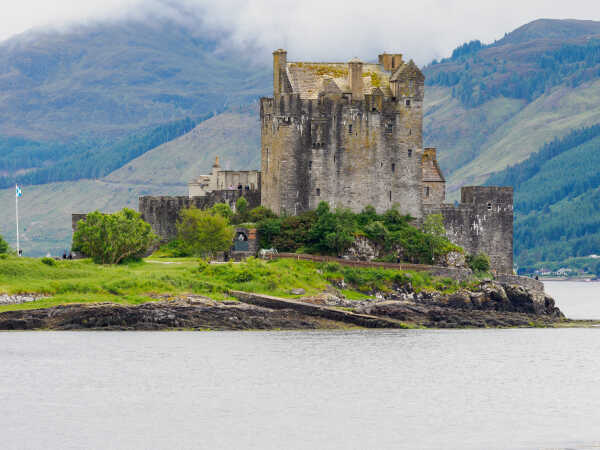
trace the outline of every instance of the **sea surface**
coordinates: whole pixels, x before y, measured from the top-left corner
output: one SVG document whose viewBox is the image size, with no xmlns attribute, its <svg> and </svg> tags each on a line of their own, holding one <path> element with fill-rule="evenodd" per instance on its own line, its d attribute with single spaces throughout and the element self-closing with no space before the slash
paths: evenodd
<svg viewBox="0 0 600 450">
<path fill-rule="evenodd" d="M 600 448 L 600 329 L 577 329 L 435 330 L 268 332 L 0 332 L 0 449 L 525 449 Z M 600 293 L 600 284 L 588 283 L 584 286 L 547 286 L 557 296 L 560 307 L 577 315 L 600 318 L 595 292 Z"/>
</svg>

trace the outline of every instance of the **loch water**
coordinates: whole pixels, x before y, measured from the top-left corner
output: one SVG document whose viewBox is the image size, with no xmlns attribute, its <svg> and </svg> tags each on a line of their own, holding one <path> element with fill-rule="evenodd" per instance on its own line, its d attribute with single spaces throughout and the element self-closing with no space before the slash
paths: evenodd
<svg viewBox="0 0 600 450">
<path fill-rule="evenodd" d="M 595 448 L 600 446 L 600 329 L 402 330 L 260 332 L 0 332 L 0 449 L 450 449 L 522 449 Z M 574 314 L 594 317 L 599 309 L 586 290 L 585 306 L 577 305 L 576 289 L 548 286 L 550 293 L 567 292 L 570 298 L 557 297 L 559 306 Z M 587 288 L 600 293 L 600 284 L 590 283 Z"/>
</svg>

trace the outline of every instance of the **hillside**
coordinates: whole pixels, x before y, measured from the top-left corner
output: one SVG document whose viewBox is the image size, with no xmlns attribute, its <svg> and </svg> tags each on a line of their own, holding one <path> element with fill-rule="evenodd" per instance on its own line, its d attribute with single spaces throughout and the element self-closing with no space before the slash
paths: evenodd
<svg viewBox="0 0 600 450">
<path fill-rule="evenodd" d="M 539 20 L 519 28 L 493 44 L 484 46 L 477 40 L 457 48 L 451 57 L 431 64 L 423 69 L 427 78 L 425 132 L 426 145 L 439 147 L 440 162 L 448 177 L 451 198 L 457 198 L 460 185 L 482 183 L 493 173 L 526 158 L 548 141 L 565 135 L 575 128 L 600 123 L 600 22 L 566 20 Z"/>
<path fill-rule="evenodd" d="M 153 126 L 189 117 L 193 119 L 231 106 L 250 102 L 267 91 L 272 81 L 269 67 L 256 67 L 240 52 L 218 52 L 219 42 L 200 30 L 192 30 L 170 21 L 154 19 L 146 22 L 121 21 L 82 26 L 64 32 L 50 31 L 31 31 L 0 42 L 0 135 L 17 136 L 40 141 L 64 140 L 80 136 L 95 137 L 122 136 L 147 126 Z"/>
<path fill-rule="evenodd" d="M 488 180 L 489 184 L 512 185 L 515 189 L 515 253 L 516 261 L 523 271 L 530 272 L 537 267 L 572 266 L 567 260 L 574 257 L 585 257 L 597 253 L 600 248 L 600 174 L 597 169 L 600 165 L 600 124 L 592 127 L 575 130 L 562 139 L 557 139 L 542 148 L 520 164 L 512 166 L 494 175 Z M 589 270 L 600 274 L 600 261 L 592 261 L 587 265 Z"/>
</svg>

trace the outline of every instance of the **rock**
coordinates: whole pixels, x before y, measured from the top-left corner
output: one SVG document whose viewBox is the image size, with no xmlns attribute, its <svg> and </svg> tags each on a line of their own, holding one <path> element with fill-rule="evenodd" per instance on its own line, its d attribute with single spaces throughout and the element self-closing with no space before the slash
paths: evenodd
<svg viewBox="0 0 600 450">
<path fill-rule="evenodd" d="M 305 289 L 301 288 L 296 288 L 294 289 L 293 289 L 289 292 L 293 295 L 304 295 L 306 293 Z"/>
<path fill-rule="evenodd" d="M 449 267 L 466 268 L 467 266 L 466 259 L 464 253 L 453 251 L 455 252 L 450 252 L 443 257 L 441 259 L 439 262 L 441 265 Z"/>
<path fill-rule="evenodd" d="M 380 252 L 377 245 L 364 236 L 357 236 L 354 241 L 352 245 L 346 250 L 343 256 L 344 259 L 364 261 L 370 261 L 379 257 Z"/>
</svg>

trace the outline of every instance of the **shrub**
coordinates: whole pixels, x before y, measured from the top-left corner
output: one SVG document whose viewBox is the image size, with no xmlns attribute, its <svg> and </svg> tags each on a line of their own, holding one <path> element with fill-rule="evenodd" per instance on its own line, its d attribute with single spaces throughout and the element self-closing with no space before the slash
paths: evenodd
<svg viewBox="0 0 600 450">
<path fill-rule="evenodd" d="M 47 257 L 43 257 L 41 260 L 42 263 L 49 266 L 56 266 L 56 262 L 53 258 Z"/>
<path fill-rule="evenodd" d="M 156 235 L 152 231 L 150 225 L 141 219 L 141 214 L 126 208 L 114 214 L 104 214 L 96 211 L 87 215 L 86 220 L 80 220 L 73 237 L 73 249 L 93 258 L 94 262 L 105 264 L 118 264 L 127 259 L 133 259 L 140 258 L 157 239 Z"/>
<path fill-rule="evenodd" d="M 488 272 L 491 266 L 489 257 L 484 253 L 479 253 L 475 255 L 467 255 L 467 263 L 472 270 L 477 273 Z"/>
<path fill-rule="evenodd" d="M 218 214 L 225 218 L 225 219 L 229 220 L 233 217 L 234 213 L 233 212 L 229 205 L 225 203 L 217 203 L 213 205 L 211 209 L 210 209 L 213 214 Z"/>
<path fill-rule="evenodd" d="M 182 243 L 183 248 L 190 254 L 201 256 L 207 258 L 212 258 L 218 251 L 225 251 L 231 248 L 233 239 L 235 232 L 233 227 L 229 225 L 228 221 L 219 214 L 213 214 L 209 211 L 205 211 L 193 208 L 182 211 L 180 215 L 181 219 L 177 226 L 178 234 L 178 238 Z"/>
<path fill-rule="evenodd" d="M 5 254 L 9 252 L 9 247 L 7 243 L 4 240 L 0 234 L 0 254 Z"/>
</svg>

